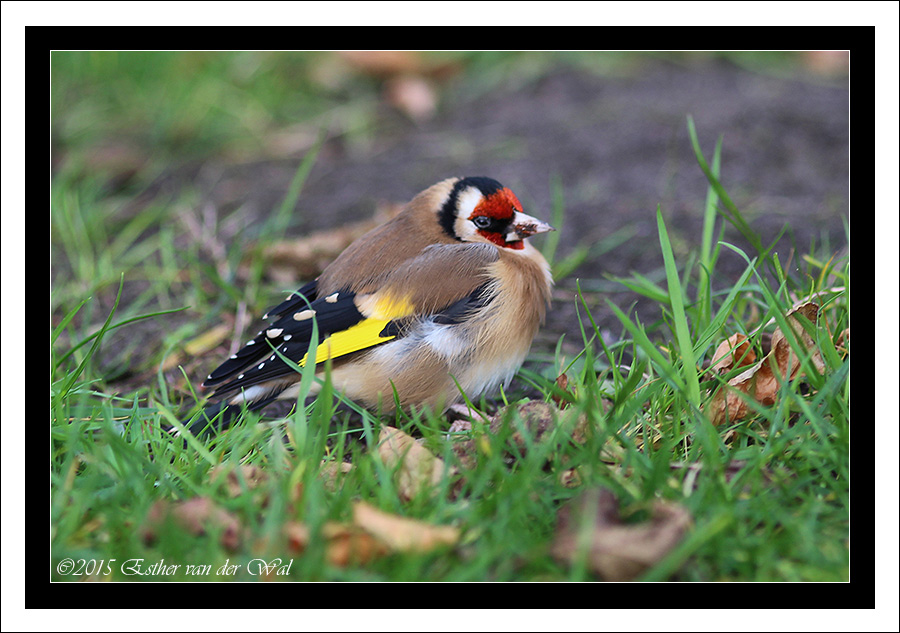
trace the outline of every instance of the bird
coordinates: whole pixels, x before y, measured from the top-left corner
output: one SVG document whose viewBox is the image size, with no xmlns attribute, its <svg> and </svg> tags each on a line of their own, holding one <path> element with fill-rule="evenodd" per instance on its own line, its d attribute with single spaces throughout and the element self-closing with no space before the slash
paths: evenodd
<svg viewBox="0 0 900 633">
<path fill-rule="evenodd" d="M 523 363 L 548 308 L 553 281 L 549 263 L 529 241 L 530 236 L 554 230 L 551 225 L 525 213 L 517 195 L 496 180 L 483 176 L 447 178 L 417 194 L 396 216 L 355 240 L 314 279 L 264 314 L 265 327 L 206 377 L 201 387 L 214 390 L 210 398 L 219 400 L 183 423 L 193 434 L 229 426 L 243 409 L 258 410 L 278 399 L 297 401 L 301 376 L 297 369 L 306 365 L 315 321 L 320 339 L 315 352 L 316 374 L 322 377 L 329 360 L 331 384 L 348 398 L 370 409 L 390 414 L 398 408 L 428 407 L 442 412 L 466 395 L 473 398 L 507 383 Z M 307 395 L 315 395 L 320 387 L 316 381 Z"/>
</svg>

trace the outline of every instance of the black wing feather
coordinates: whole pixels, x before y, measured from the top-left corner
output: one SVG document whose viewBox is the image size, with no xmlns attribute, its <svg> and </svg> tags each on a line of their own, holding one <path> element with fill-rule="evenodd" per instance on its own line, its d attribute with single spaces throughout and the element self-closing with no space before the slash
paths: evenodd
<svg viewBox="0 0 900 633">
<path fill-rule="evenodd" d="M 307 301 L 311 303 L 317 296 L 317 280 L 314 280 L 293 293 L 284 301 L 267 312 L 262 318 L 266 320 L 274 316 L 282 316 L 289 311 L 292 313 L 307 307 Z"/>
<path fill-rule="evenodd" d="M 231 392 L 294 373 L 294 369 L 281 358 L 280 354 L 297 364 L 307 354 L 312 336 L 313 318 L 295 320 L 294 315 L 312 309 L 318 326 L 320 340 L 330 334 L 344 330 L 365 319 L 354 303 L 355 294 L 351 292 L 340 292 L 310 301 L 310 307 L 300 298 L 289 299 L 278 307 L 280 317 L 273 322 L 254 339 L 253 354 L 244 357 L 253 359 L 251 363 L 243 362 L 237 370 L 233 369 L 227 372 L 217 369 L 211 376 L 218 386 L 215 395 Z M 203 385 L 210 386 L 212 382 L 208 379 Z M 229 378 L 233 378 L 230 382 L 220 384 Z"/>
<path fill-rule="evenodd" d="M 256 364 L 262 359 L 272 353 L 270 347 L 265 343 L 267 330 L 277 326 L 271 324 L 267 329 L 261 331 L 242 348 L 213 371 L 203 383 L 203 387 L 211 387 L 222 383 L 230 378 L 239 374 L 244 370 Z M 315 301 L 317 292 L 317 282 L 313 281 L 291 294 L 285 301 L 269 311 L 263 318 L 267 319 L 273 316 L 281 316 L 290 309 L 292 314 L 299 308 Z"/>
</svg>

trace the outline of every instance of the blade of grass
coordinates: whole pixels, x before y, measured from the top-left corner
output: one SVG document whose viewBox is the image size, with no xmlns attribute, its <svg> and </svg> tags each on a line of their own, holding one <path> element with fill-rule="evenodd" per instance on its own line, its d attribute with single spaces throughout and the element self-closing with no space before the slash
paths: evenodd
<svg viewBox="0 0 900 633">
<path fill-rule="evenodd" d="M 77 343 L 62 356 L 56 363 L 55 368 L 59 367 L 76 351 L 90 341 L 108 332 L 123 326 L 145 319 L 176 313 L 188 309 L 188 305 L 187 307 L 178 308 L 145 314 L 129 318 L 97 331 Z M 86 299 L 71 313 L 64 320 L 57 329 L 58 330 L 70 321 L 75 312 L 90 299 Z M 55 330 L 52 340 L 55 340 L 59 332 Z"/>
<path fill-rule="evenodd" d="M 690 330 L 685 313 L 683 291 L 675 262 L 674 255 L 659 205 L 657 211 L 657 221 L 660 243 L 663 255 L 668 287 L 668 294 L 672 309 L 676 336 L 682 359 L 682 372 L 689 400 L 694 407 L 700 409 L 700 392 L 693 345 L 690 335 Z"/>
<path fill-rule="evenodd" d="M 111 320 L 117 309 L 122 293 L 124 285 L 124 272 L 120 277 L 120 282 L 118 292 L 112 308 L 103 325 L 94 338 L 94 342 L 85 357 L 78 366 L 75 371 L 71 373 L 61 389 L 58 393 L 58 398 L 63 399 L 68 394 L 81 374 L 87 364 L 97 349 L 101 340 L 109 328 Z"/>
<path fill-rule="evenodd" d="M 667 292 L 647 277 L 637 272 L 632 272 L 631 278 L 614 277 L 610 277 L 611 280 L 620 283 L 636 293 L 648 298 L 657 303 L 667 305 L 669 301 L 669 296 Z"/>
<path fill-rule="evenodd" d="M 555 254 L 560 240 L 564 218 L 565 202 L 562 184 L 559 175 L 554 173 L 551 177 L 551 223 L 557 230 L 549 233 L 544 241 L 543 254 L 553 271 L 555 260 Z"/>
<path fill-rule="evenodd" d="M 737 207 L 730 198 L 716 175 L 708 164 L 701 150 L 693 119 L 689 114 L 687 119 L 690 138 L 696 158 L 701 169 L 712 187 L 724 206 L 724 211 L 720 211 L 740 232 L 745 239 L 761 254 L 765 251 L 759 237 L 749 226 Z"/>
<path fill-rule="evenodd" d="M 316 140 L 312 146 L 306 153 L 300 163 L 291 181 L 286 195 L 276 213 L 267 224 L 264 230 L 265 235 L 281 235 L 288 225 L 303 186 L 313 166 L 326 137 L 325 129 L 320 129 Z"/>
<path fill-rule="evenodd" d="M 708 324 L 712 314 L 711 296 L 712 288 L 712 274 L 718 254 L 718 245 L 713 249 L 713 236 L 717 214 L 716 206 L 718 202 L 718 196 L 714 188 L 710 185 L 707 190 L 707 194 L 704 212 L 700 257 L 700 268 L 705 275 L 704 279 L 698 281 L 697 303 L 699 308 L 698 312 L 701 324 Z M 716 177 L 720 178 L 720 169 L 722 142 L 721 135 L 716 144 L 711 171 Z"/>
<path fill-rule="evenodd" d="M 635 340 L 636 345 L 647 355 L 657 368 L 661 376 L 671 383 L 676 390 L 685 392 L 686 388 L 679 374 L 669 361 L 650 340 L 644 330 L 639 324 L 632 321 L 610 300 L 606 299 L 607 305 L 616 315 Z"/>
</svg>

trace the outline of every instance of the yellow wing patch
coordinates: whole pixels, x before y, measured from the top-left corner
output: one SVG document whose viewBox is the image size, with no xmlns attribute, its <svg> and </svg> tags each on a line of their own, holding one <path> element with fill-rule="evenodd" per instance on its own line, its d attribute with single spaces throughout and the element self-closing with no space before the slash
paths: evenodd
<svg viewBox="0 0 900 633">
<path fill-rule="evenodd" d="M 391 319 L 367 319 L 345 330 L 333 334 L 325 338 L 320 344 L 316 353 L 316 362 L 320 363 L 328 359 L 334 359 L 393 339 L 396 335 L 378 336 Z M 299 361 L 298 366 L 305 366 L 308 353 Z"/>
<path fill-rule="evenodd" d="M 414 314 L 415 308 L 407 297 L 395 297 L 388 294 L 373 294 L 363 297 L 358 297 L 356 301 L 357 306 L 361 313 L 370 319 L 377 320 L 382 320 L 386 322 L 396 319 L 408 317 Z"/>
</svg>

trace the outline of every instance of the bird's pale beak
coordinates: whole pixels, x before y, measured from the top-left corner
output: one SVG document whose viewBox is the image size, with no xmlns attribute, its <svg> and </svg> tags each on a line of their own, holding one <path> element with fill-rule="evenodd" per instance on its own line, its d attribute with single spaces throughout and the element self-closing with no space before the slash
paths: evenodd
<svg viewBox="0 0 900 633">
<path fill-rule="evenodd" d="M 555 230 L 552 226 L 533 217 L 520 212 L 516 212 L 511 226 L 512 229 L 506 237 L 506 241 L 514 241 L 524 239 L 533 235 L 541 233 Z"/>
</svg>

